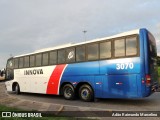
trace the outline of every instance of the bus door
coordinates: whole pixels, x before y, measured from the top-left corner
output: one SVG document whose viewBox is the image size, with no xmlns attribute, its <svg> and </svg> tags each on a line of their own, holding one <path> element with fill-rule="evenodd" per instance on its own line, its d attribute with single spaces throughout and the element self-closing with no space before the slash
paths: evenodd
<svg viewBox="0 0 160 120">
<path fill-rule="evenodd" d="M 14 68 L 13 64 L 14 66 L 13 62 L 13 58 L 9 58 L 11 59 L 8 59 L 6 67 L 5 79 L 7 80 L 11 80 L 14 79 Z"/>
</svg>

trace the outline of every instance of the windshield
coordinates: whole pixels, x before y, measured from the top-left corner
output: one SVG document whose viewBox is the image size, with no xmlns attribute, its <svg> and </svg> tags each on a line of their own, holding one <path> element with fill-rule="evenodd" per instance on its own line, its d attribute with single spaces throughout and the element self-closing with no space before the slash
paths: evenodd
<svg viewBox="0 0 160 120">
<path fill-rule="evenodd" d="M 13 59 L 11 59 L 7 61 L 7 68 L 13 68 Z"/>
<path fill-rule="evenodd" d="M 6 79 L 7 80 L 12 80 L 14 77 L 14 72 L 13 67 L 14 63 L 13 65 L 13 59 L 12 58 L 7 61 L 6 70 L 6 77 L 5 75 Z"/>
</svg>

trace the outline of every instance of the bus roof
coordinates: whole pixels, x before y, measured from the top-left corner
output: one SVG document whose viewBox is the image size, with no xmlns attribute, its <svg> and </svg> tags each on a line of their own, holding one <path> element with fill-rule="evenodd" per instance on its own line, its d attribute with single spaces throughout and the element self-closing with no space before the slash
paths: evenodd
<svg viewBox="0 0 160 120">
<path fill-rule="evenodd" d="M 134 34 L 139 34 L 140 29 L 136 29 L 131 31 L 125 32 L 111 36 L 102 38 L 92 39 L 94 40 L 89 40 L 85 42 L 78 43 L 74 44 L 71 43 L 58 46 L 47 48 L 42 49 L 34 51 L 34 52 L 26 54 L 18 55 L 19 56 L 14 56 L 14 59 L 16 57 L 20 57 L 34 54 L 38 53 L 45 52 L 53 50 L 62 49 L 62 48 L 71 47 L 79 45 L 81 45 L 89 43 L 101 41 L 114 38 L 121 37 Z"/>
</svg>

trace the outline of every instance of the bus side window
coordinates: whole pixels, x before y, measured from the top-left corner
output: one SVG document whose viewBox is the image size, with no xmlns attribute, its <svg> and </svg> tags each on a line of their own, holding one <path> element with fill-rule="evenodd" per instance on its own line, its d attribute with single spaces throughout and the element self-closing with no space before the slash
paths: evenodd
<svg viewBox="0 0 160 120">
<path fill-rule="evenodd" d="M 25 68 L 29 67 L 29 56 L 25 56 L 24 59 L 24 66 Z"/>
<path fill-rule="evenodd" d="M 95 43 L 87 45 L 87 56 L 88 60 L 97 60 L 99 57 L 99 50 L 98 43 Z"/>
<path fill-rule="evenodd" d="M 119 40 L 115 40 L 114 43 L 114 49 L 115 49 L 114 53 L 114 57 L 124 57 L 125 55 L 125 39 L 117 39 Z"/>
<path fill-rule="evenodd" d="M 17 69 L 18 68 L 18 64 L 19 60 L 20 59 L 16 58 L 14 60 L 14 68 Z"/>
<path fill-rule="evenodd" d="M 22 56 L 20 59 L 19 57 L 19 68 L 23 68 L 24 60 Z"/>
<path fill-rule="evenodd" d="M 136 37 L 130 37 L 132 38 L 127 38 L 126 41 L 126 56 L 138 55 L 137 54 L 137 41 Z"/>
<path fill-rule="evenodd" d="M 42 65 L 42 54 L 36 54 L 36 65 L 37 67 Z"/>
<path fill-rule="evenodd" d="M 100 59 L 111 58 L 111 42 L 110 41 L 108 42 L 109 41 L 100 43 Z"/>
<path fill-rule="evenodd" d="M 76 49 L 76 61 L 79 62 L 85 61 L 85 46 L 84 45 L 82 46 L 77 46 Z"/>
<path fill-rule="evenodd" d="M 58 64 L 66 63 L 65 62 L 65 50 L 63 48 L 62 50 L 58 50 Z"/>
<path fill-rule="evenodd" d="M 52 65 L 57 64 L 57 51 L 53 51 L 49 52 L 49 65 Z"/>
<path fill-rule="evenodd" d="M 48 53 L 43 53 L 42 56 L 42 65 L 44 66 L 48 65 L 49 61 L 47 60 L 49 60 L 49 56 Z"/>
<path fill-rule="evenodd" d="M 35 65 L 35 55 L 31 55 L 30 58 L 30 67 L 34 67 Z"/>
<path fill-rule="evenodd" d="M 66 49 L 66 62 L 69 63 L 75 62 L 75 48 L 70 48 Z"/>
</svg>

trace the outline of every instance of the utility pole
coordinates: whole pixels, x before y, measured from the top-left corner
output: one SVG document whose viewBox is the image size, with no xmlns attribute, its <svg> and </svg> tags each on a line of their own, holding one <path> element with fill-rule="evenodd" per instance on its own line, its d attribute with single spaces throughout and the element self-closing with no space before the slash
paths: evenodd
<svg viewBox="0 0 160 120">
<path fill-rule="evenodd" d="M 86 43 L 86 32 L 88 31 L 85 30 L 81 32 L 85 33 L 84 34 L 84 39 Z"/>
</svg>

